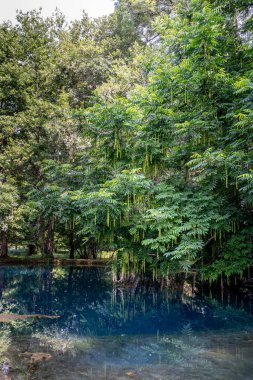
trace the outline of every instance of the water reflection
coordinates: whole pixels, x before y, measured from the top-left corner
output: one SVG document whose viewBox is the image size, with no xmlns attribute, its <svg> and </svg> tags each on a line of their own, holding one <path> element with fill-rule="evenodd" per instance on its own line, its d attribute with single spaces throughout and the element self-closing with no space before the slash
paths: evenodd
<svg viewBox="0 0 253 380">
<path fill-rule="evenodd" d="M 147 379 L 225 379 L 250 379 L 253 369 L 253 318 L 248 309 L 252 306 L 235 296 L 226 299 L 223 304 L 215 298 L 178 296 L 168 291 L 160 291 L 153 289 L 113 288 L 109 274 L 106 269 L 76 267 L 66 268 L 0 268 L 0 313 L 60 315 L 60 319 L 17 320 L 0 325 L 0 359 L 2 364 L 9 363 L 11 368 L 9 378 L 30 379 L 126 379 L 130 378 Z"/>
</svg>

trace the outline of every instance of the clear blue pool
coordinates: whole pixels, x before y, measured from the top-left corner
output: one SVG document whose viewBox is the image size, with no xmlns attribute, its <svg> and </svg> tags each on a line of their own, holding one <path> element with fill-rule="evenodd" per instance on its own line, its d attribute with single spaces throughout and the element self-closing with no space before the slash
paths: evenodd
<svg viewBox="0 0 253 380">
<path fill-rule="evenodd" d="M 63 380 L 96 379 L 183 379 L 220 379 L 239 380 L 253 379 L 253 318 L 250 301 L 241 299 L 235 295 L 227 295 L 221 299 L 210 296 L 197 296 L 192 298 L 185 295 L 179 296 L 171 292 L 152 289 L 114 288 L 111 282 L 111 276 L 106 269 L 78 267 L 60 268 L 38 267 L 34 268 L 20 267 L 1 267 L 0 272 L 0 314 L 12 313 L 25 315 L 36 314 L 60 317 L 56 319 L 44 318 L 31 318 L 0 323 L 0 363 L 8 363 L 8 379 L 32 380 L 41 379 Z M 0 370 L 0 379 L 4 378 L 4 373 Z"/>
</svg>

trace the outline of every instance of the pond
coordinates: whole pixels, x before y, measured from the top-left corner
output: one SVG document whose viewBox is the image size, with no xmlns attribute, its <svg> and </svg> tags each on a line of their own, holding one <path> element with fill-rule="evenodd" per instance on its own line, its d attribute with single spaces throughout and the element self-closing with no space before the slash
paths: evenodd
<svg viewBox="0 0 253 380">
<path fill-rule="evenodd" d="M 220 299 L 209 294 L 208 296 L 199 294 L 193 298 L 185 295 L 178 295 L 167 290 L 141 289 L 113 287 L 110 274 L 106 268 L 73 267 L 58 268 L 43 267 L 0 267 L 0 379 L 30 380 L 49 379 L 55 380 L 104 379 L 163 379 L 183 380 L 210 379 L 248 380 L 253 378 L 253 316 L 251 312 L 251 302 L 229 294 Z M 5 314 L 11 314 L 9 321 Z M 17 315 L 22 315 L 22 319 L 17 319 Z"/>
</svg>

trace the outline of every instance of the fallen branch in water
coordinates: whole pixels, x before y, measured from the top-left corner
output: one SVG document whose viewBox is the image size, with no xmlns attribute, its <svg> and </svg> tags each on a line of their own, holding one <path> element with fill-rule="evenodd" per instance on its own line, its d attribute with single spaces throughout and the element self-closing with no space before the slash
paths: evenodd
<svg viewBox="0 0 253 380">
<path fill-rule="evenodd" d="M 60 318 L 60 316 L 53 316 L 38 314 L 31 314 L 33 315 L 27 314 L 23 314 L 25 315 L 19 314 L 10 313 L 6 314 L 0 314 L 0 323 L 9 323 L 15 320 L 25 320 L 31 318 L 40 319 L 44 318 L 53 319 Z"/>
</svg>

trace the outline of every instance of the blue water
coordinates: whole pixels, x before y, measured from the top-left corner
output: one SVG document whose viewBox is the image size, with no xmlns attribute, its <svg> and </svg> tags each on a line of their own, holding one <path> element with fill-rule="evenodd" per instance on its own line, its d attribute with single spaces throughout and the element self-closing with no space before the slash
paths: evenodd
<svg viewBox="0 0 253 380">
<path fill-rule="evenodd" d="M 113 287 L 108 269 L 79 267 L 56 268 L 44 267 L 1 267 L 0 272 L 0 314 L 12 313 L 25 315 L 36 314 L 60 317 L 56 319 L 47 318 L 16 320 L 6 323 L 0 323 L 0 362 L 8 364 L 8 378 L 21 380 L 58 379 L 164 379 L 253 379 L 253 316 L 251 312 L 251 302 L 236 295 L 198 295 L 194 297 L 172 293 L 168 290 L 123 288 Z M 47 354 L 46 358 L 39 359 L 31 356 L 36 353 Z M 0 380 L 4 378 L 4 374 L 0 372 Z"/>
</svg>

